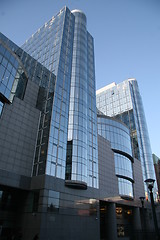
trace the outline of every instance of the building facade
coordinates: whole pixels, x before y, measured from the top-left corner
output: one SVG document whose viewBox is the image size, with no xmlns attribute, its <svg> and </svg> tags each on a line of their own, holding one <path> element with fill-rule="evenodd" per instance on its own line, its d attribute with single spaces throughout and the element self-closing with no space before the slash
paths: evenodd
<svg viewBox="0 0 160 240">
<path fill-rule="evenodd" d="M 153 160 L 155 171 L 157 183 L 158 189 L 158 201 L 160 201 L 160 158 L 154 154 L 152 154 Z"/>
<path fill-rule="evenodd" d="M 0 173 L 0 236 L 2 240 L 17 238 L 25 240 L 32 239 L 38 234 L 40 240 L 53 239 L 61 240 L 90 239 L 98 240 L 111 239 L 115 240 L 124 237 L 128 239 L 137 239 L 142 230 L 141 221 L 141 205 L 139 197 L 144 195 L 144 190 L 141 163 L 133 154 L 132 144 L 129 135 L 129 129 L 125 124 L 118 120 L 110 118 L 99 112 L 97 116 L 95 86 L 94 47 L 93 39 L 87 30 L 86 23 L 86 17 L 82 11 L 78 10 L 71 11 L 65 7 L 47 23 L 41 28 L 23 45 L 23 49 L 17 46 L 2 34 L 0 34 Z M 152 219 L 147 217 L 148 228 L 153 235 Z M 146 216 L 150 216 L 150 207 L 146 205 Z"/>
<path fill-rule="evenodd" d="M 133 235 L 133 239 L 136 238 L 135 232 L 140 231 L 140 226 L 138 222 L 140 219 L 140 214 L 137 203 L 138 203 L 139 197 L 144 196 L 144 190 L 141 165 L 139 160 L 133 158 L 132 153 L 130 133 L 129 128 L 122 122 L 116 119 L 114 119 L 98 112 L 98 154 L 100 174 L 99 178 L 100 188 L 100 201 L 101 231 L 100 231 L 102 239 L 116 239 L 122 237 L 131 238 L 131 235 Z M 109 148 L 112 152 L 112 158 L 109 154 Z M 110 148 L 107 147 L 106 142 L 110 144 Z M 111 226 L 109 223 L 111 218 Z M 134 221 L 137 221 L 137 226 Z M 106 182 L 106 176 L 108 177 Z"/>
<path fill-rule="evenodd" d="M 129 79 L 118 84 L 113 83 L 101 89 L 97 90 L 96 94 L 97 104 L 97 108 L 105 115 L 119 119 L 126 124 L 129 128 L 131 133 L 132 151 L 133 157 L 137 159 L 141 162 L 143 175 L 143 182 L 147 179 L 152 179 L 156 180 L 153 162 L 151 148 L 149 138 L 146 121 L 141 97 L 139 90 L 137 81 L 134 79 Z M 148 198 L 148 193 L 146 184 L 144 183 L 146 198 Z M 155 192 L 156 194 L 157 185 L 155 182 Z"/>
<path fill-rule="evenodd" d="M 56 98 L 55 99 L 56 79 L 55 75 L 4 36 L 2 33 L 0 36 L 0 70 L 1 74 L 0 89 L 1 112 L 0 121 L 0 153 L 1 151 L 0 166 L 1 175 L 0 184 L 0 209 L 1 213 L 0 224 L 2 229 L 0 238 L 5 239 L 10 237 L 23 235 L 23 239 L 32 239 L 38 232 L 40 239 L 50 238 L 53 234 L 56 239 L 66 239 L 66 236 L 73 240 L 77 236 L 83 239 L 94 238 L 99 239 L 99 225 L 96 220 L 98 213 L 99 206 L 98 199 L 98 189 L 84 185 L 81 181 L 69 184 L 62 178 L 48 174 L 47 169 L 47 159 L 49 152 L 52 130 L 52 117 L 54 110 Z M 53 134 L 52 137 L 55 142 L 57 141 L 57 135 Z M 81 230 L 87 226 L 87 235 Z M 61 122 L 60 130 L 64 128 L 64 124 Z M 55 158 L 56 153 L 52 150 L 52 154 Z M 57 109 L 59 106 L 59 102 L 57 102 Z M 69 115 L 64 115 L 67 119 Z M 68 167 L 66 162 L 65 168 Z M 67 133 L 68 127 L 65 130 Z"/>
<path fill-rule="evenodd" d="M 133 168 L 132 164 L 133 162 L 132 151 L 131 146 L 129 129 L 121 122 L 116 121 L 105 116 L 98 115 L 98 134 L 109 141 L 111 143 L 111 147 L 114 153 L 115 169 L 115 175 L 116 173 L 119 189 L 119 195 L 121 196 L 133 198 L 133 181 L 134 183 L 133 174 Z"/>
<path fill-rule="evenodd" d="M 60 12 L 49 21 L 26 41 L 22 48 L 41 63 L 52 72 L 56 75 L 55 100 L 54 111 L 52 114 L 52 137 L 56 134 L 57 138 L 57 142 L 50 141 L 49 145 L 52 153 L 56 151 L 56 158 L 54 154 L 48 153 L 47 166 L 47 174 L 63 179 L 66 179 L 66 184 L 73 185 L 77 183 L 77 187 L 86 187 L 88 186 L 98 188 L 98 169 L 97 136 L 97 124 L 95 92 L 95 80 L 94 57 L 93 37 L 87 32 L 86 17 L 82 11 L 78 10 L 71 11 L 65 6 Z M 65 164 L 67 164 L 66 172 L 65 169 Z M 62 123 L 64 127 L 62 128 Z"/>
</svg>

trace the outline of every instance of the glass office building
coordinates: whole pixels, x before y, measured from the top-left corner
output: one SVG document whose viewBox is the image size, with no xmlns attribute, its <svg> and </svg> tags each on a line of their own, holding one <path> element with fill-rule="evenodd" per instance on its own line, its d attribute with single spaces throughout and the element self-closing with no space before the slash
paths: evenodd
<svg viewBox="0 0 160 240">
<path fill-rule="evenodd" d="M 97 119 L 96 112 L 95 89 L 94 45 L 92 37 L 87 30 L 86 25 L 86 17 L 82 11 L 76 10 L 70 11 L 66 6 L 62 10 L 35 33 L 30 39 L 26 41 L 22 48 L 56 75 L 56 82 L 51 121 L 51 126 L 49 138 L 49 146 L 47 154 L 47 161 L 46 174 L 57 177 L 62 179 L 66 179 L 66 184 L 82 187 L 92 186 L 98 189 L 98 170 L 97 137 Z M 40 174 L 35 162 L 34 171 L 34 175 Z"/>
<path fill-rule="evenodd" d="M 150 143 L 149 138 L 146 121 L 141 97 L 139 90 L 137 81 L 134 79 L 129 79 L 117 85 L 113 83 L 101 89 L 97 90 L 96 94 L 97 104 L 97 108 L 103 113 L 108 116 L 116 118 L 120 120 L 126 124 L 130 128 L 132 148 L 133 157 L 140 160 L 141 162 L 143 174 L 143 180 L 150 179 L 156 179 L 155 174 Z M 146 193 L 147 195 L 147 190 L 145 185 Z M 156 183 L 155 186 L 156 189 Z"/>
<path fill-rule="evenodd" d="M 99 112 L 97 119 L 94 62 L 94 47 L 93 38 L 87 30 L 86 17 L 82 11 L 78 10 L 69 11 L 65 6 L 60 12 L 34 34 L 23 46 L 26 51 L 17 46 L 1 33 L 0 36 L 0 176 L 0 236 L 2 240 L 15 238 L 24 240 L 33 239 L 38 232 L 40 240 L 49 239 L 58 239 L 69 240 L 81 239 L 85 240 L 92 239 L 96 240 L 103 239 L 118 239 L 123 229 L 123 236 L 127 238 L 131 237 L 134 231 L 141 229 L 139 197 L 144 195 L 143 181 L 140 161 L 133 157 L 128 127 L 119 120 L 112 119 Z M 149 223 L 153 222 L 149 219 Z"/>
</svg>

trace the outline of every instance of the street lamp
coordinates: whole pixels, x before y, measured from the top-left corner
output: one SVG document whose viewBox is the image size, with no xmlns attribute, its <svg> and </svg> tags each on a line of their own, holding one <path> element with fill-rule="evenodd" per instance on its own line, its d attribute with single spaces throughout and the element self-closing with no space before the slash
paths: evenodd
<svg viewBox="0 0 160 240">
<path fill-rule="evenodd" d="M 145 182 L 146 183 L 148 188 L 150 192 L 150 197 L 152 209 L 154 223 L 156 235 L 158 240 L 160 239 L 158 227 L 156 214 L 155 209 L 153 194 L 152 190 L 154 185 L 155 180 L 153 179 L 149 179 L 145 180 Z"/>
</svg>

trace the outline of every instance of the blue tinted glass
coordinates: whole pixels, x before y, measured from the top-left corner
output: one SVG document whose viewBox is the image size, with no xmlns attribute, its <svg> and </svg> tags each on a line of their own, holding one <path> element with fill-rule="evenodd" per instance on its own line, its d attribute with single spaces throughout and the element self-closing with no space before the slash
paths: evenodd
<svg viewBox="0 0 160 240">
<path fill-rule="evenodd" d="M 0 100 L 0 116 L 1 116 L 3 105 L 3 104 Z"/>
</svg>

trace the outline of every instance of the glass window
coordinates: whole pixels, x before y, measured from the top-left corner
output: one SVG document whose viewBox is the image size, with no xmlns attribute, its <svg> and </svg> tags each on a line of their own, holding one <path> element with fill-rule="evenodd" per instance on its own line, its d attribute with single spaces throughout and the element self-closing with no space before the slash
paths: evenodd
<svg viewBox="0 0 160 240">
<path fill-rule="evenodd" d="M 123 176 L 129 177 L 129 178 L 133 179 L 132 163 L 131 160 L 126 157 L 116 153 L 114 153 L 115 162 L 115 166 L 116 174 Z"/>
<path fill-rule="evenodd" d="M 2 112 L 3 106 L 3 104 L 0 100 L 0 117 Z"/>
<path fill-rule="evenodd" d="M 59 208 L 59 194 L 60 196 L 59 192 L 54 191 L 50 190 L 49 189 L 48 204 L 48 211 L 49 211 L 53 212 L 58 210 Z"/>
<path fill-rule="evenodd" d="M 0 81 L 1 83 L 5 70 L 5 69 L 1 64 L 0 69 Z"/>
<path fill-rule="evenodd" d="M 8 63 L 8 61 L 4 58 L 3 57 L 2 63 L 4 67 L 6 67 Z"/>
<path fill-rule="evenodd" d="M 5 49 L 1 44 L 0 47 L 0 51 L 2 54 L 3 55 L 5 51 Z"/>
<path fill-rule="evenodd" d="M 133 197 L 133 186 L 132 182 L 129 181 L 129 180 L 121 178 L 118 178 L 119 192 L 120 195 L 129 196 L 129 197 Z"/>
</svg>

